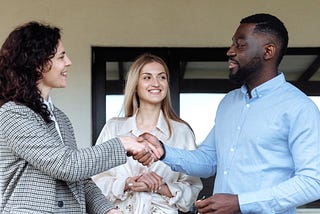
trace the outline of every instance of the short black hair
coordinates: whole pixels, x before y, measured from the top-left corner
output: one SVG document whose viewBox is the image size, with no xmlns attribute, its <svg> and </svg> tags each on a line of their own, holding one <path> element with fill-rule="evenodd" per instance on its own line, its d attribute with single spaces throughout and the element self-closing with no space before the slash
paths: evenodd
<svg viewBox="0 0 320 214">
<path fill-rule="evenodd" d="M 258 13 L 260 14 L 255 14 L 244 18 L 240 21 L 241 25 L 243 23 L 252 23 L 256 24 L 255 31 L 261 32 L 273 35 L 277 40 L 279 42 L 280 46 L 279 56 L 277 60 L 277 65 L 279 65 L 282 59 L 286 52 L 289 38 L 288 37 L 288 33 L 286 28 L 282 21 L 280 20 L 276 17 L 272 15 L 263 13 Z"/>
</svg>

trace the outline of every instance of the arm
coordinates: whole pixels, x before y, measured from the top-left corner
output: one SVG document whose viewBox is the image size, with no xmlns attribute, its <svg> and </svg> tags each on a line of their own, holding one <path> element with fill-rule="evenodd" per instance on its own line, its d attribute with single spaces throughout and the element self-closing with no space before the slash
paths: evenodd
<svg viewBox="0 0 320 214">
<path fill-rule="evenodd" d="M 96 184 L 101 190 L 104 195 L 113 202 L 117 200 L 126 200 L 128 196 L 128 192 L 125 190 L 127 178 L 133 175 L 130 166 L 131 157 L 129 160 L 124 166 L 113 168 L 96 175 L 92 177 L 93 180 Z M 121 125 L 121 121 L 114 119 L 110 119 L 104 126 L 96 142 L 96 145 L 99 145 L 113 137 L 118 133 Z"/>
<path fill-rule="evenodd" d="M 199 177 L 193 177 L 180 172 L 173 172 L 166 166 L 162 163 L 159 163 L 159 167 L 158 171 L 159 173 L 160 166 L 163 171 L 159 174 L 163 176 L 164 185 L 163 183 L 160 190 L 157 190 L 158 194 L 164 195 L 167 201 L 170 206 L 176 206 L 180 210 L 185 212 L 189 210 L 189 209 L 196 200 L 199 193 L 202 188 L 202 184 Z M 189 127 L 184 124 L 178 124 L 174 126 L 174 131 L 172 137 L 166 143 L 173 146 L 169 148 L 176 148 L 187 149 L 184 151 L 189 152 L 186 150 L 196 149 L 196 145 L 193 132 Z"/>
<path fill-rule="evenodd" d="M 115 169 L 110 169 L 104 172 L 99 174 L 92 177 L 93 180 L 96 184 L 101 190 L 104 195 L 112 202 L 119 200 L 123 201 L 127 199 L 129 195 L 127 190 L 126 192 L 126 181 L 131 175 L 128 174 L 125 170 L 118 168 L 113 168 Z"/>
<path fill-rule="evenodd" d="M 190 175 L 200 177 L 208 177 L 215 174 L 216 170 L 216 152 L 214 140 L 214 128 L 213 128 L 198 149 L 192 150 L 188 150 L 180 149 L 169 146 L 165 144 L 161 144 L 156 137 L 152 136 L 151 134 L 145 133 L 140 136 L 158 149 L 165 152 L 161 159 L 165 163 L 170 166 L 173 171 L 181 172 Z"/>
<path fill-rule="evenodd" d="M 191 207 L 197 199 L 198 195 L 202 188 L 202 183 L 199 177 L 192 176 L 179 172 L 174 172 L 170 171 L 170 175 L 164 177 L 166 182 L 164 187 L 167 187 L 169 191 L 172 195 L 170 198 L 167 198 L 168 203 L 177 207 L 181 211 L 185 212 L 189 211 Z M 168 144 L 178 148 L 189 150 L 196 149 L 197 147 L 194 134 L 191 129 L 183 124 L 184 125 L 174 126 L 174 132 L 172 138 Z"/>
<path fill-rule="evenodd" d="M 116 208 L 115 207 L 101 192 L 101 191 L 94 183 L 91 179 L 88 179 L 84 181 L 85 193 L 85 197 L 87 209 L 88 213 L 93 214 L 105 214 L 111 210 Z"/>
<path fill-rule="evenodd" d="M 48 174 L 55 178 L 67 181 L 78 181 L 89 177 L 102 171 L 126 162 L 127 157 L 126 152 L 118 139 L 112 139 L 109 143 L 105 143 L 95 147 L 87 148 L 78 150 L 65 145 L 58 139 L 52 136 L 52 132 L 39 116 L 26 107 L 14 105 L 7 107 L 3 106 L 1 109 L 1 117 L 0 126 L 4 141 L 13 153 L 17 156 L 31 164 L 39 170 Z M 68 140 L 74 141 L 73 134 Z M 63 130 L 68 133 L 70 130 Z"/>
<path fill-rule="evenodd" d="M 168 202 L 170 205 L 174 205 L 180 210 L 184 212 L 187 212 L 196 200 L 198 195 L 202 188 L 203 187 L 200 178 L 190 176 L 180 173 L 179 179 L 175 182 L 171 182 L 169 181 L 165 183 L 165 184 L 169 190 L 171 192 L 172 196 L 171 198 L 167 198 Z"/>
</svg>

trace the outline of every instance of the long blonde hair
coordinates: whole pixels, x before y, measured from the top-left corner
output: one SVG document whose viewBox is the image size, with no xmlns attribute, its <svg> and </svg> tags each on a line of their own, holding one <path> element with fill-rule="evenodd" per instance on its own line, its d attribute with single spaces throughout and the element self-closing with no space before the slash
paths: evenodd
<svg viewBox="0 0 320 214">
<path fill-rule="evenodd" d="M 147 53 L 145 53 L 137 58 L 131 66 L 127 75 L 127 79 L 125 89 L 124 96 L 125 94 L 124 101 L 124 105 L 125 117 L 130 117 L 134 115 L 139 107 L 139 98 L 137 94 L 137 88 L 139 77 L 141 71 L 145 65 L 152 62 L 156 62 L 160 64 L 164 67 L 167 77 L 168 82 L 169 84 L 169 70 L 166 64 L 160 57 Z M 170 89 L 168 85 L 167 93 L 161 105 L 161 109 L 163 113 L 166 122 L 168 126 L 171 137 L 173 131 L 172 126 L 169 119 L 186 124 L 192 130 L 189 124 L 176 115 L 172 107 L 170 95 Z"/>
</svg>

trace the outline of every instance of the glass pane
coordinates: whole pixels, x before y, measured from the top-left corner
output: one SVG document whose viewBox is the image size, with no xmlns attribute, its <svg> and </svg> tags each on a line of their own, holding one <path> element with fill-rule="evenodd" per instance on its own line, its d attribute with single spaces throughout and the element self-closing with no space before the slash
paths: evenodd
<svg viewBox="0 0 320 214">
<path fill-rule="evenodd" d="M 131 61 L 127 62 L 123 62 L 119 61 L 115 62 L 108 62 L 110 61 L 106 62 L 106 80 L 119 80 L 122 74 L 125 80 L 126 76 L 126 75 L 132 63 Z"/>
<path fill-rule="evenodd" d="M 180 93 L 180 117 L 184 120 L 188 122 L 192 128 L 195 134 L 197 144 L 200 144 L 205 138 L 213 126 L 216 112 L 218 105 L 225 94 L 211 93 Z"/>
<path fill-rule="evenodd" d="M 320 111 L 320 96 L 309 96 L 311 100 L 312 99 L 318 107 Z"/>
<path fill-rule="evenodd" d="M 120 117 L 124 116 L 124 112 L 122 111 L 122 107 L 123 103 L 124 95 L 107 95 L 106 98 L 106 121 L 107 121 L 113 117 Z"/>
<path fill-rule="evenodd" d="M 229 75 L 227 62 L 211 61 L 213 62 L 204 61 L 198 62 L 200 61 L 190 61 L 188 62 L 182 62 L 181 61 L 180 66 L 183 71 L 185 71 L 184 75 L 184 79 L 228 79 L 228 73 Z"/>
</svg>

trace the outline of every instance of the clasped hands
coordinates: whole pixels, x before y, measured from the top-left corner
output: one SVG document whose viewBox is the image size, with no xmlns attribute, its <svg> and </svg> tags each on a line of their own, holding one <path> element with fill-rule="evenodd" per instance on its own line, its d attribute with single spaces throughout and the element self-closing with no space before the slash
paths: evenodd
<svg viewBox="0 0 320 214">
<path fill-rule="evenodd" d="M 158 139 L 156 137 L 149 133 L 144 133 L 138 137 L 128 136 L 118 136 L 127 152 L 128 156 L 132 156 L 133 158 L 141 163 L 146 166 L 150 165 L 154 162 L 159 160 L 163 155 L 164 154 L 164 150 L 162 145 Z"/>
</svg>

